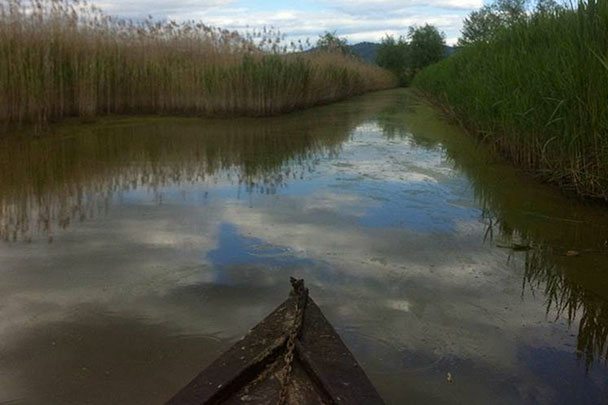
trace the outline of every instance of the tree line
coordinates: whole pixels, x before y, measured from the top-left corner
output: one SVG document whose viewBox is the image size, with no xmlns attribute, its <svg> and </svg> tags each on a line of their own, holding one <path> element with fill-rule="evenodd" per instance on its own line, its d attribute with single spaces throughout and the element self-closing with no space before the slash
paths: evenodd
<svg viewBox="0 0 608 405">
<path fill-rule="evenodd" d="M 428 66 L 436 63 L 447 57 L 445 35 L 436 27 L 430 24 L 425 24 L 421 26 L 413 26 L 409 27 L 406 34 L 396 37 L 392 35 L 387 35 L 382 39 L 378 49 L 375 61 L 377 65 L 392 72 L 398 79 L 400 86 L 409 86 L 416 74 Z M 566 6 L 555 0 L 494 0 L 473 11 L 464 19 L 460 37 L 456 45 L 459 49 L 481 43 L 487 43 L 492 41 L 515 25 L 524 22 L 530 18 L 540 18 L 566 10 Z M 346 39 L 338 37 L 335 32 L 328 32 L 320 36 L 317 42 L 317 49 L 329 52 L 335 52 L 353 56 L 352 52 Z"/>
<path fill-rule="evenodd" d="M 378 65 L 394 73 L 397 77 L 401 85 L 408 85 L 418 71 L 429 65 L 437 62 L 445 57 L 445 35 L 434 26 L 426 23 L 424 26 L 415 26 L 408 29 L 408 35 L 396 37 L 389 35 L 383 38 L 377 53 L 376 62 Z"/>
</svg>

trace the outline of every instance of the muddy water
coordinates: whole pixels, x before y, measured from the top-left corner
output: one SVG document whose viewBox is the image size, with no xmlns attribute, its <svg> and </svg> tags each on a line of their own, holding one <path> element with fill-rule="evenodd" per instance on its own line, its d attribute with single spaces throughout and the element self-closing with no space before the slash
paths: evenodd
<svg viewBox="0 0 608 405">
<path fill-rule="evenodd" d="M 280 303 L 287 294 L 289 275 L 305 278 L 313 295 L 388 403 L 603 403 L 608 397 L 608 209 L 579 203 L 518 173 L 401 89 L 278 118 L 217 121 L 180 118 L 120 118 L 82 125 L 64 124 L 41 137 L 11 136 L 0 142 L 0 339 L 0 403 L 161 403 Z"/>
</svg>

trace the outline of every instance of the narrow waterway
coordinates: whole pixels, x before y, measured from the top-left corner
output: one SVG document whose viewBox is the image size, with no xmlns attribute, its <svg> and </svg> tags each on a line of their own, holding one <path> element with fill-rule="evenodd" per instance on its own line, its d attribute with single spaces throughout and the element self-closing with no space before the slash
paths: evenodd
<svg viewBox="0 0 608 405">
<path fill-rule="evenodd" d="M 16 135 L 0 139 L 0 403 L 125 404 L 162 403 L 286 298 L 290 276 L 304 277 L 314 298 L 388 403 L 507 403 L 605 403 L 608 392 L 608 208 L 575 201 L 513 169 L 404 90 L 391 90 L 320 108 L 268 119 L 205 120 L 194 118 L 114 118 L 87 124 L 63 123 L 42 136 Z"/>
</svg>

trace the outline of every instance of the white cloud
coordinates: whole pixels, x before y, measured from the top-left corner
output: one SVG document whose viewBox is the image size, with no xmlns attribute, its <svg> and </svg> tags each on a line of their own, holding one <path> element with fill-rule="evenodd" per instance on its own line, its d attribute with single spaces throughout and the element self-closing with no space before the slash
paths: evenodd
<svg viewBox="0 0 608 405">
<path fill-rule="evenodd" d="M 330 6 L 353 10 L 398 10 L 409 9 L 415 7 L 439 8 L 450 9 L 468 9 L 481 7 L 483 4 L 483 0 L 428 0 L 424 1 L 418 0 L 334 0 L 325 2 Z"/>
<path fill-rule="evenodd" d="M 352 42 L 369 41 L 378 41 L 387 34 L 396 35 L 404 34 L 410 25 L 434 24 L 448 36 L 448 43 L 454 43 L 459 34 L 463 17 L 471 10 L 481 6 L 482 0 L 438 0 L 425 2 L 418 0 L 401 1 L 391 0 L 344 0 L 332 1 L 320 0 L 311 2 L 316 8 L 310 7 L 310 2 L 306 7 L 289 4 L 283 5 L 277 4 L 276 8 L 260 10 L 237 0 L 190 0 L 178 2 L 154 0 L 136 0 L 128 3 L 115 0 L 106 0 L 97 4 L 108 13 L 132 18 L 143 17 L 150 14 L 159 19 L 169 18 L 179 20 L 197 19 L 211 25 L 234 30 L 244 31 L 264 26 L 272 26 L 281 30 L 290 40 L 309 38 L 314 41 L 323 31 L 335 31 Z"/>
<path fill-rule="evenodd" d="M 174 14 L 187 15 L 192 12 L 198 12 L 218 7 L 225 7 L 233 3 L 235 0 L 188 0 L 174 1 L 152 0 L 131 0 L 127 2 L 115 0 L 106 0 L 102 1 L 93 1 L 94 4 L 109 14 L 131 17 L 140 17 L 150 15 L 162 17 Z"/>
<path fill-rule="evenodd" d="M 439 30 L 449 33 L 450 37 L 457 36 L 461 26 L 462 16 L 457 14 L 407 13 L 379 16 L 368 16 L 343 13 L 338 10 L 327 10 L 315 12 L 292 10 L 284 10 L 280 12 L 258 12 L 245 9 L 232 9 L 228 14 L 222 8 L 196 14 L 197 17 L 209 24 L 235 30 L 245 31 L 254 27 L 271 26 L 278 28 L 291 39 L 303 39 L 308 38 L 312 40 L 325 31 L 336 31 L 338 35 L 343 36 L 353 43 L 363 41 L 378 41 L 387 34 L 396 35 L 402 35 L 406 33 L 409 26 L 429 23 L 437 26 Z M 174 17 L 180 19 L 180 15 Z"/>
</svg>

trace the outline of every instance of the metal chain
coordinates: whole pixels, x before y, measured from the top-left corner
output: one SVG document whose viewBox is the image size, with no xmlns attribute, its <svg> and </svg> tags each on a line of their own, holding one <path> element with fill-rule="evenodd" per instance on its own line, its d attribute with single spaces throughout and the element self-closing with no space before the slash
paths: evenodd
<svg viewBox="0 0 608 405">
<path fill-rule="evenodd" d="M 296 299 L 295 316 L 292 324 L 288 332 L 288 336 L 286 346 L 286 351 L 284 357 L 284 365 L 280 374 L 282 375 L 281 388 L 278 401 L 278 405 L 285 405 L 287 400 L 288 385 L 291 376 L 296 342 L 301 330 L 303 319 L 304 310 L 306 306 L 308 294 L 308 290 L 304 286 L 304 281 L 291 278 L 291 282 Z"/>
</svg>

